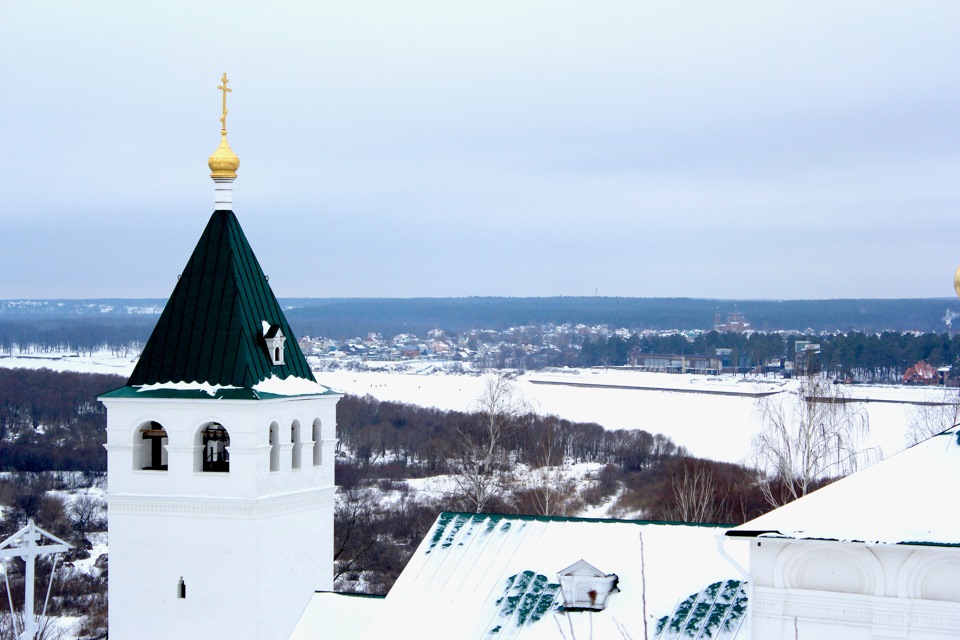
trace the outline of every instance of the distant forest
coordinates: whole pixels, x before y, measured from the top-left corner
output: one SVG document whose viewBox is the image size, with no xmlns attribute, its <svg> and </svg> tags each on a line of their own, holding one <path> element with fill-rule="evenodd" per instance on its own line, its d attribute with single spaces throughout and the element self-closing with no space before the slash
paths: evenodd
<svg viewBox="0 0 960 640">
<path fill-rule="evenodd" d="M 874 299 L 772 301 L 766 300 L 746 300 L 742 301 L 678 298 L 566 297 L 524 298 L 469 297 L 462 298 L 360 299 L 290 299 L 281 301 L 289 309 L 287 318 L 298 335 L 320 335 L 333 338 L 345 338 L 372 331 L 388 336 L 406 332 L 422 335 L 429 329 L 438 328 L 457 333 L 476 328 L 500 331 L 512 326 L 552 324 L 605 324 L 612 328 L 667 330 L 711 330 L 717 313 L 725 320 L 728 313 L 738 311 L 746 316 L 753 329 L 764 331 L 792 330 L 881 332 L 886 331 L 945 331 L 944 318 L 947 308 L 960 315 L 960 300 L 949 298 L 888 300 Z"/>
<path fill-rule="evenodd" d="M 844 334 L 828 335 L 814 338 L 819 347 L 815 352 L 807 354 L 806 373 L 825 372 L 837 378 L 860 382 L 899 382 L 910 367 L 922 360 L 936 367 L 949 366 L 953 368 L 949 375 L 954 381 L 960 374 L 960 335 L 951 336 L 946 333 L 925 333 L 919 335 L 889 331 L 878 334 L 869 334 L 854 331 Z M 784 356 L 792 357 L 798 337 L 785 338 L 779 334 L 754 333 L 748 337 L 742 334 L 709 332 L 698 336 L 691 342 L 681 335 L 645 337 L 635 334 L 628 338 L 613 336 L 584 341 L 579 350 L 566 364 L 580 366 L 621 366 L 630 364 L 631 353 L 659 353 L 712 356 L 719 347 L 733 350 L 732 361 L 737 363 L 739 372 L 763 371 L 766 363 Z"/>
<path fill-rule="evenodd" d="M 56 372 L 50 370 L 0 369 L 0 471 L 79 471 L 87 473 L 106 472 L 106 453 L 102 446 L 106 440 L 106 410 L 95 398 L 100 394 L 125 384 L 124 378 L 115 375 Z"/>
<path fill-rule="evenodd" d="M 126 353 L 130 346 L 144 344 L 155 326 L 158 316 L 102 317 L 45 316 L 29 317 L 0 315 L 0 354 L 14 354 L 31 351 L 48 352 L 74 352 L 81 353 L 109 349 L 119 353 Z"/>
<path fill-rule="evenodd" d="M 531 298 L 471 297 L 465 298 L 289 298 L 280 300 L 295 334 L 344 339 L 376 332 L 388 337 L 404 332 L 422 335 L 436 327 L 455 335 L 471 329 L 501 330 L 514 326 L 552 324 L 604 324 L 612 328 L 667 330 L 712 330 L 715 315 L 738 311 L 746 316 L 753 329 L 769 332 L 779 330 L 880 333 L 884 331 L 945 332 L 945 315 L 960 315 L 960 301 L 954 298 L 798 300 L 787 301 L 672 298 L 558 297 Z M 72 300 L 0 301 L 0 350 L 9 351 L 9 345 L 26 343 L 67 346 L 74 350 L 86 350 L 146 341 L 165 301 L 157 299 L 113 300 Z"/>
</svg>

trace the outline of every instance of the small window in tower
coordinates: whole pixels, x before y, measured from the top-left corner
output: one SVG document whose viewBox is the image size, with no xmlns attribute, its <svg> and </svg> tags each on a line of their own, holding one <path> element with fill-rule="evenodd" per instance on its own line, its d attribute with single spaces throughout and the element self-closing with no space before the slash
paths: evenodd
<svg viewBox="0 0 960 640">
<path fill-rule="evenodd" d="M 201 438 L 202 472 L 229 472 L 229 452 L 230 438 L 228 433 L 222 425 L 214 423 L 203 428 Z"/>
<path fill-rule="evenodd" d="M 180 577 L 177 586 L 177 599 L 186 599 L 186 586 L 184 581 L 182 577 Z"/>
<path fill-rule="evenodd" d="M 282 366 L 284 363 L 284 343 L 286 339 L 278 324 L 273 324 L 263 321 L 263 336 L 269 357 L 273 366 Z"/>
</svg>

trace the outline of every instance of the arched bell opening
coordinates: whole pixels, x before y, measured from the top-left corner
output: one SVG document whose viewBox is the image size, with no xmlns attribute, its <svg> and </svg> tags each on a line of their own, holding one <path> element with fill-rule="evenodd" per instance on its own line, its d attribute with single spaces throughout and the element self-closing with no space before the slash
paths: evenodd
<svg viewBox="0 0 960 640">
<path fill-rule="evenodd" d="M 229 472 L 229 455 L 230 437 L 226 429 L 218 423 L 210 423 L 202 428 L 200 432 L 200 438 L 201 472 Z"/>
<path fill-rule="evenodd" d="M 137 430 L 134 446 L 134 470 L 167 471 L 168 467 L 166 447 L 168 443 L 168 435 L 164 427 L 156 421 L 151 421 Z"/>
</svg>

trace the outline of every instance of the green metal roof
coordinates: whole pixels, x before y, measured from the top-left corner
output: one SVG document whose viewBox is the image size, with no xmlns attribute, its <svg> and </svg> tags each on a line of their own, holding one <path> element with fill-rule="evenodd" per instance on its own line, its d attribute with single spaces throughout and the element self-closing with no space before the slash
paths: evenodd
<svg viewBox="0 0 960 640">
<path fill-rule="evenodd" d="M 133 386 L 175 382 L 192 382 L 249 389 L 273 375 L 279 378 L 296 377 L 316 381 L 233 211 L 221 211 L 212 214 L 127 384 Z M 283 365 L 272 365 L 263 337 L 263 321 L 279 326 L 285 338 Z"/>
</svg>

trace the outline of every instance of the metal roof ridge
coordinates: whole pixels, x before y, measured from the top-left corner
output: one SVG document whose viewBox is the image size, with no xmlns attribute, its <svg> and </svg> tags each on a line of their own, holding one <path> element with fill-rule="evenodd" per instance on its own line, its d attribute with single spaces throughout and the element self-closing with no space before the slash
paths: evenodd
<svg viewBox="0 0 960 640">
<path fill-rule="evenodd" d="M 659 520 L 606 518 L 566 516 L 547 516 L 528 514 L 505 514 L 444 511 L 437 515 L 461 516 L 496 519 L 498 520 L 505 519 L 533 521 L 554 522 L 616 523 L 623 523 L 643 525 L 647 524 L 731 529 L 737 525 L 726 523 L 698 523 L 677 521 Z"/>
</svg>

